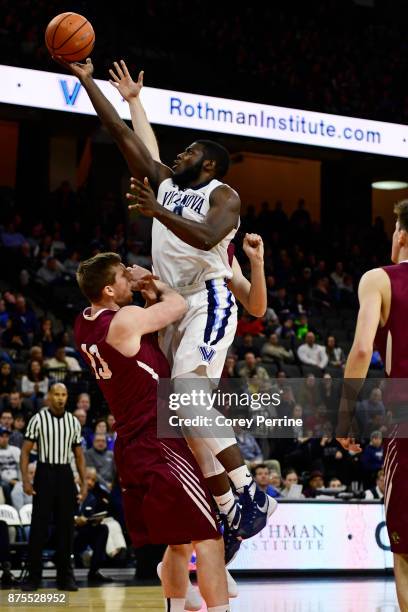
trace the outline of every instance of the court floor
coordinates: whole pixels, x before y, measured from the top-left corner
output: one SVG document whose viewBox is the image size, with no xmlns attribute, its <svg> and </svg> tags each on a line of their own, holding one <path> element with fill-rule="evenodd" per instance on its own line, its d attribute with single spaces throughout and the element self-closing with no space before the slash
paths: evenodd
<svg viewBox="0 0 408 612">
<path fill-rule="evenodd" d="M 349 578 L 292 578 L 279 579 L 275 578 L 255 579 L 237 577 L 240 593 L 239 598 L 231 601 L 232 612 L 399 612 L 397 603 L 393 578 L 367 578 L 363 579 Z M 83 611 L 87 610 L 113 612 L 136 610 L 151 612 L 162 612 L 164 608 L 160 587 L 154 586 L 138 586 L 118 582 L 108 586 L 88 588 L 85 583 L 79 580 L 80 590 L 76 593 L 69 593 L 69 602 L 64 605 L 34 605 L 26 606 L 8 602 L 9 594 L 18 594 L 19 590 L 7 591 L 0 591 L 0 610 L 40 611 L 64 609 Z M 56 592 L 50 581 L 50 587 L 37 592 Z"/>
</svg>

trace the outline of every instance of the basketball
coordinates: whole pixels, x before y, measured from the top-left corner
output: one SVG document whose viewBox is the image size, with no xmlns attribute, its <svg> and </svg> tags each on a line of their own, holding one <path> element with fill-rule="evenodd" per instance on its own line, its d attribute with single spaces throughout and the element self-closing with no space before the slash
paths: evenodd
<svg viewBox="0 0 408 612">
<path fill-rule="evenodd" d="M 76 13 L 67 12 L 58 15 L 51 20 L 47 27 L 45 34 L 45 39 L 46 45 L 52 56 L 61 56 L 63 60 L 70 62 L 80 61 L 88 57 L 94 47 L 95 39 L 95 34 L 91 23 L 83 16 Z"/>
</svg>

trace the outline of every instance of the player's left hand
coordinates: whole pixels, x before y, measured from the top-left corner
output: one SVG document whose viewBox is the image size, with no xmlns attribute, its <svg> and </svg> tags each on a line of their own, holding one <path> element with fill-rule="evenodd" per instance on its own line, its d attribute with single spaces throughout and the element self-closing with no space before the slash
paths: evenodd
<svg viewBox="0 0 408 612">
<path fill-rule="evenodd" d="M 88 78 L 92 77 L 94 68 L 91 58 L 87 58 L 85 63 L 81 63 L 77 62 L 70 63 L 64 60 L 62 56 L 55 55 L 57 56 L 52 56 L 54 60 L 68 70 L 82 82 Z"/>
<path fill-rule="evenodd" d="M 258 261 L 263 264 L 264 256 L 264 246 L 263 241 L 260 235 L 253 233 L 246 233 L 244 238 L 243 245 L 243 249 L 246 254 L 250 260 L 254 261 Z"/>
<path fill-rule="evenodd" d="M 131 179 L 131 193 L 126 194 L 127 199 L 133 203 L 127 207 L 131 210 L 136 209 L 142 214 L 147 217 L 154 217 L 161 208 L 160 204 L 157 202 L 156 197 L 150 185 L 147 177 L 145 177 L 143 182 L 133 177 Z"/>
<path fill-rule="evenodd" d="M 355 439 L 350 437 L 345 438 L 341 438 L 337 437 L 336 439 L 341 445 L 345 450 L 353 454 L 358 454 L 362 452 L 362 448 L 361 448 L 360 444 L 355 443 Z"/>
</svg>

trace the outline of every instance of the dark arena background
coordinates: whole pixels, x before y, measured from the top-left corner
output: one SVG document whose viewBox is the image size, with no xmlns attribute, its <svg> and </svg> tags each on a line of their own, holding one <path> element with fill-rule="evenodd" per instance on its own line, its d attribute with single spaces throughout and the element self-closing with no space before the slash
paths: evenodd
<svg viewBox="0 0 408 612">
<path fill-rule="evenodd" d="M 291 379 L 302 379 L 288 401 L 304 425 L 281 439 L 237 430 L 238 444 L 259 485 L 276 494 L 279 507 L 260 534 L 244 543 L 229 570 L 238 584 L 239 596 L 229 601 L 233 612 L 318 612 L 399 611 L 393 575 L 393 557 L 385 524 L 383 453 L 388 414 L 383 395 L 384 363 L 375 349 L 367 376 L 374 381 L 359 401 L 362 452 L 347 452 L 334 437 L 333 416 L 339 400 L 345 363 L 353 342 L 358 310 L 358 283 L 366 270 L 390 264 L 391 241 L 395 226 L 394 203 L 408 197 L 408 73 L 407 4 L 401 0 L 335 0 L 300 2 L 245 3 L 149 0 L 127 3 L 0 0 L 0 525 L 3 584 L 0 594 L 1 609 L 59 609 L 62 600 L 29 599 L 19 588 L 26 564 L 32 501 L 22 489 L 19 455 L 29 420 L 45 406 L 50 385 L 62 381 L 68 389 L 68 408 L 81 422 L 84 456 L 106 508 L 107 520 L 115 521 L 115 543 L 108 541 L 102 555 L 101 573 L 113 582 L 87 581 L 95 538 L 75 547 L 72 562 L 79 591 L 66 594 L 65 604 L 72 610 L 163 610 L 163 599 L 155 571 L 165 546 L 132 547 L 124 519 L 120 488 L 113 458 L 115 440 L 114 419 L 73 339 L 73 320 L 87 306 L 74 277 L 80 261 L 105 250 L 119 253 L 126 264 L 151 268 L 151 220 L 126 208 L 130 173 L 120 153 L 95 114 L 80 82 L 52 59 L 44 43 L 45 27 L 55 15 L 68 11 L 85 15 L 95 29 L 94 78 L 106 82 L 113 62 L 124 58 L 134 79 L 144 70 L 143 102 L 159 143 L 162 162 L 172 167 L 174 157 L 197 139 L 214 139 L 230 151 L 231 166 L 225 181 L 241 195 L 241 224 L 234 239 L 236 256 L 246 276 L 251 270 L 241 245 L 246 232 L 259 233 L 263 240 L 268 307 L 264 317 L 254 319 L 240 307 L 237 333 L 224 367 L 223 378 L 238 378 L 250 393 L 277 388 Z M 62 594 L 55 587 L 55 554 L 58 532 L 52 522 L 43 556 L 43 583 L 37 594 Z M 131 127 L 127 105 L 107 82 L 102 88 Z M 320 364 L 307 361 L 302 350 L 312 333 L 322 359 Z M 191 560 L 191 579 L 195 585 L 195 557 Z M 30 462 L 38 460 L 33 447 Z"/>
</svg>

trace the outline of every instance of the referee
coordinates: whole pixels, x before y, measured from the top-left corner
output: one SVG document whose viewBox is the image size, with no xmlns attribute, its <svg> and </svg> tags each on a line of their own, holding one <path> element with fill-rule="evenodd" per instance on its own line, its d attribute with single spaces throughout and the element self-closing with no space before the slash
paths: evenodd
<svg viewBox="0 0 408 612">
<path fill-rule="evenodd" d="M 33 507 L 28 549 L 28 573 L 20 588 L 25 591 L 35 591 L 40 587 L 42 572 L 42 550 L 48 538 L 49 525 L 53 516 L 56 530 L 56 552 L 57 586 L 60 590 L 78 590 L 74 580 L 71 564 L 74 530 L 74 516 L 77 505 L 77 501 L 81 502 L 87 496 L 87 488 L 85 472 L 85 462 L 81 444 L 81 427 L 77 418 L 65 410 L 68 396 L 65 384 L 57 383 L 50 388 L 48 395 L 48 407 L 41 410 L 31 418 L 28 424 L 22 449 L 20 464 L 22 475 L 24 492 L 33 496 Z M 28 472 L 29 456 L 35 442 L 37 444 L 38 456 L 37 467 L 33 485 L 29 479 Z M 73 450 L 78 471 L 81 481 L 81 488 L 78 496 L 70 464 L 71 450 Z"/>
</svg>

